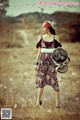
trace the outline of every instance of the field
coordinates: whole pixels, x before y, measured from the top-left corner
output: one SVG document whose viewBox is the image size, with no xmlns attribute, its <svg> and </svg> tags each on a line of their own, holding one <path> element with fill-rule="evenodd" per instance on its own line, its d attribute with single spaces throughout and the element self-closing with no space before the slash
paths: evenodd
<svg viewBox="0 0 80 120">
<path fill-rule="evenodd" d="M 58 73 L 58 77 L 60 89 L 61 108 L 60 109 L 56 109 L 55 106 L 55 95 L 53 90 L 50 86 L 46 86 L 42 97 L 43 103 L 41 107 L 36 107 L 35 104 L 36 104 L 37 92 L 38 90 L 35 85 L 35 75 L 34 64 L 36 57 L 37 51 L 35 47 L 37 40 L 37 39 L 32 40 L 28 41 L 26 46 L 21 48 L 16 47 L 10 48 L 4 48 L 4 47 L 0 49 L 0 108 L 6 108 L 4 107 L 12 108 L 12 113 L 13 115 L 12 120 L 80 120 L 80 56 L 80 43 L 76 42 L 74 43 L 62 43 L 63 47 L 63 48 L 67 50 L 71 59 L 71 62 L 69 63 L 69 67 L 68 71 L 64 74 L 62 74 Z"/>
</svg>

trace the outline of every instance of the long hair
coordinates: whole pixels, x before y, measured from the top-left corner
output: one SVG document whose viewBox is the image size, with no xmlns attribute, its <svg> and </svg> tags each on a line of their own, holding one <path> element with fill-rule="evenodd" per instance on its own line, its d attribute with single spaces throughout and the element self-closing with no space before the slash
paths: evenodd
<svg viewBox="0 0 80 120">
<path fill-rule="evenodd" d="M 50 28 L 48 28 L 51 34 L 56 35 L 55 28 L 54 30 L 51 26 Z"/>
</svg>

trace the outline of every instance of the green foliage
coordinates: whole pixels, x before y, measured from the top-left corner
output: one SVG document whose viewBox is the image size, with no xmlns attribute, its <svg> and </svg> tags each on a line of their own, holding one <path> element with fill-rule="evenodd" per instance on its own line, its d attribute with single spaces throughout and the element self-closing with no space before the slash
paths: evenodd
<svg viewBox="0 0 80 120">
<path fill-rule="evenodd" d="M 9 1 L 11 0 L 0 0 L 0 16 L 2 16 L 6 15 L 7 8 L 9 7 Z"/>
</svg>

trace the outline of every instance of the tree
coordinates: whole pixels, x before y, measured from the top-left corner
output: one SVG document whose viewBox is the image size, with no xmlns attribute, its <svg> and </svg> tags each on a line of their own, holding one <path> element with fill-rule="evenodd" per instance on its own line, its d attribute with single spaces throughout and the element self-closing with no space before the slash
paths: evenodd
<svg viewBox="0 0 80 120">
<path fill-rule="evenodd" d="M 6 15 L 7 8 L 9 7 L 9 1 L 11 0 L 0 0 L 0 16 L 2 16 Z"/>
<path fill-rule="evenodd" d="M 44 12 L 44 8 L 41 8 L 41 12 L 43 13 Z"/>
</svg>

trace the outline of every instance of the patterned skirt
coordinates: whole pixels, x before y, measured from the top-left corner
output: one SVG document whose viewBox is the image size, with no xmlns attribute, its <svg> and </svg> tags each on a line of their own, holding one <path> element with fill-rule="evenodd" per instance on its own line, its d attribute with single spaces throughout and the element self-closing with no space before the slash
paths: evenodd
<svg viewBox="0 0 80 120">
<path fill-rule="evenodd" d="M 55 91 L 59 92 L 57 91 L 59 91 L 59 87 L 57 77 L 57 73 L 55 67 L 56 67 L 53 61 L 52 53 L 41 53 L 39 61 L 38 67 L 36 71 L 36 76 L 35 81 L 38 89 L 40 87 L 41 88 L 45 86 L 45 85 L 49 85 L 53 87 Z"/>
</svg>

